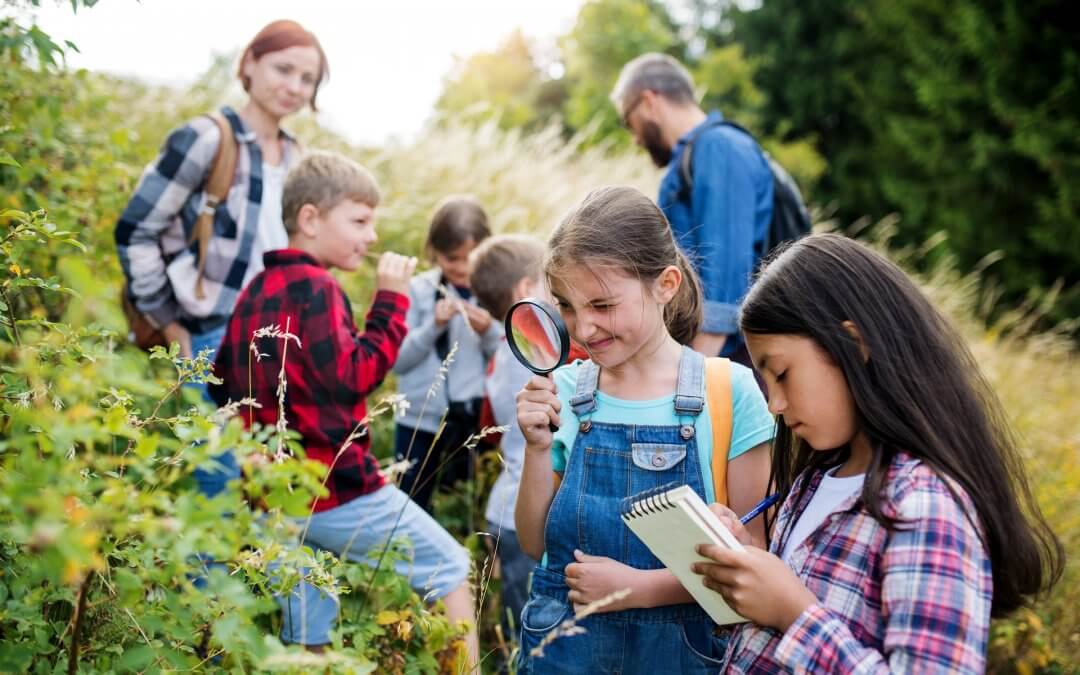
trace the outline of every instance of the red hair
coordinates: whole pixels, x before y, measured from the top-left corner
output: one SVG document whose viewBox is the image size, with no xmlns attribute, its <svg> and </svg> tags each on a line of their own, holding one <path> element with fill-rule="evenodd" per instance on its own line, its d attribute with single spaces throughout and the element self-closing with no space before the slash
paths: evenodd
<svg viewBox="0 0 1080 675">
<path fill-rule="evenodd" d="M 319 86 L 328 75 L 328 66 L 325 54 L 317 38 L 298 23 L 291 20 L 278 20 L 272 22 L 259 31 L 243 51 L 238 69 L 238 75 L 246 92 L 250 88 L 250 80 L 243 72 L 244 63 L 250 55 L 256 61 L 266 54 L 294 47 L 313 47 L 317 50 L 320 60 L 319 75 L 310 101 L 311 109 L 317 110 L 315 102 Z"/>
</svg>

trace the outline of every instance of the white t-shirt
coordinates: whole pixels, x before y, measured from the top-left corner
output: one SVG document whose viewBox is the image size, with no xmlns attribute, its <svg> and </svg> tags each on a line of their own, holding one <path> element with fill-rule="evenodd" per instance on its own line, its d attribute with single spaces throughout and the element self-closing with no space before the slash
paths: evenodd
<svg viewBox="0 0 1080 675">
<path fill-rule="evenodd" d="M 834 473 L 840 467 L 835 467 L 824 475 L 810 501 L 792 529 L 781 556 L 785 561 L 789 561 L 791 553 L 849 498 L 861 490 L 865 479 L 865 474 L 848 477 L 835 477 Z"/>
<path fill-rule="evenodd" d="M 258 231 L 258 259 L 261 269 L 261 254 L 268 251 L 288 248 L 288 236 L 283 225 L 281 207 L 283 189 L 287 168 L 285 164 L 271 165 L 264 162 L 262 166 L 262 198 L 260 204 Z"/>
</svg>

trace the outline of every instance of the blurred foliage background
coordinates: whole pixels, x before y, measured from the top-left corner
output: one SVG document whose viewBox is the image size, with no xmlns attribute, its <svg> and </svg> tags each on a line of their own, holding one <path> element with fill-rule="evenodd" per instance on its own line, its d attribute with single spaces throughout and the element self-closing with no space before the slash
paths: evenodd
<svg viewBox="0 0 1080 675">
<path fill-rule="evenodd" d="M 623 63 L 646 51 L 665 52 L 682 60 L 692 70 L 705 109 L 715 108 L 757 134 L 763 146 L 787 166 L 811 201 L 844 223 L 898 213 L 896 240 L 911 245 L 943 231 L 948 237 L 936 255 L 951 254 L 966 271 L 980 266 L 1001 286 L 996 312 L 1057 287 L 1062 292 L 1049 320 L 1080 316 L 1080 52 L 1072 3 L 1062 0 L 987 0 L 938 3 L 921 0 L 766 0 L 756 3 L 710 0 L 594 0 L 584 4 L 571 31 L 560 40 L 556 54 L 532 48 L 526 36 L 511 35 L 496 52 L 469 56 L 448 78 L 438 108 L 452 119 L 496 119 L 503 128 L 538 128 L 558 118 L 567 137 L 583 132 L 590 143 L 630 144 L 607 97 Z M 987 253 L 1005 254 L 986 267 Z"/>
<path fill-rule="evenodd" d="M 413 140 L 372 148 L 353 147 L 305 115 L 289 122 L 306 146 L 341 150 L 370 166 L 384 187 L 378 248 L 419 254 L 433 205 L 446 194 L 471 192 L 487 206 L 496 230 L 545 234 L 564 211 L 596 185 L 624 182 L 654 194 L 660 176 L 621 128 L 606 97 L 623 62 L 645 51 L 671 52 L 692 67 L 704 102 L 751 129 L 799 180 L 822 229 L 837 229 L 870 241 L 921 277 L 926 291 L 960 325 L 1017 426 L 1039 501 L 1070 554 L 1066 577 L 1050 596 L 994 627 L 990 659 L 994 673 L 1077 673 L 1080 660 L 1080 510 L 1074 498 L 1080 486 L 1080 372 L 1074 342 L 1080 305 L 1077 48 L 1065 2 L 783 1 L 743 10 L 728 2 L 596 0 L 583 4 L 574 27 L 553 46 L 540 46 L 523 33 L 510 34 L 496 51 L 463 57 L 448 75 L 429 126 Z M 206 365 L 163 353 L 152 359 L 124 343 L 113 227 L 139 176 L 172 126 L 242 95 L 224 57 L 191 87 L 180 91 L 67 68 L 61 46 L 38 27 L 0 17 L 0 407 L 0 672 L 199 670 L 438 672 L 453 668 L 457 631 L 398 577 L 291 547 L 287 520 L 319 488 L 320 468 L 302 463 L 280 463 L 210 502 L 192 493 L 191 468 L 217 447 L 235 447 L 241 455 L 264 452 L 273 432 L 224 425 L 177 384 L 205 377 Z M 513 647 L 497 630 L 497 590 L 482 534 L 482 503 L 499 464 L 494 452 L 478 458 L 478 483 L 439 498 L 438 516 L 475 551 L 487 672 Z M 318 657 L 284 647 L 274 638 L 280 619 L 270 596 L 303 576 L 324 588 L 350 589 L 332 653 Z M 194 589 L 190 561 L 200 551 L 226 562 L 228 574 L 210 574 L 211 592 Z M 373 286 L 368 270 L 340 277 L 361 312 Z M 376 451 L 388 457 L 393 420 L 385 413 L 372 422 Z M 87 12 L 93 0 L 72 0 L 73 8 Z"/>
</svg>

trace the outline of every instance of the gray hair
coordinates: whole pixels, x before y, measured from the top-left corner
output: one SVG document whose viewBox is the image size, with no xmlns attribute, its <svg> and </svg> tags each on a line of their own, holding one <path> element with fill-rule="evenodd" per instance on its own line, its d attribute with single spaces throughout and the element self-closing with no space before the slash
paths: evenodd
<svg viewBox="0 0 1080 675">
<path fill-rule="evenodd" d="M 653 91 L 674 102 L 687 103 L 695 101 L 694 83 L 690 74 L 684 65 L 670 55 L 659 53 L 647 53 L 632 60 L 624 66 L 610 96 L 611 101 L 622 117 L 627 107 L 645 90 Z"/>
</svg>

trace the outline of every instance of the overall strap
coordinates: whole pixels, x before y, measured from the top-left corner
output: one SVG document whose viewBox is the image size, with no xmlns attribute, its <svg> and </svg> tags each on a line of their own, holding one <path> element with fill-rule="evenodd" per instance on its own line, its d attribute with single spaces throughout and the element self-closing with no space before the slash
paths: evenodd
<svg viewBox="0 0 1080 675">
<path fill-rule="evenodd" d="M 589 360 L 582 363 L 579 369 L 574 396 L 570 400 L 570 404 L 575 415 L 579 418 L 596 410 L 596 394 L 600 371 L 600 367 L 594 362 Z"/>
<path fill-rule="evenodd" d="M 705 360 L 705 387 L 709 405 L 712 430 L 713 450 L 711 464 L 715 499 L 718 503 L 727 504 L 728 498 L 726 486 L 728 455 L 731 440 L 733 420 L 733 397 L 730 372 L 731 363 L 728 359 L 716 357 Z"/>
<path fill-rule="evenodd" d="M 683 345 L 682 353 L 680 358 L 676 392 L 674 400 L 674 407 L 677 415 L 687 415 L 696 416 L 703 411 L 705 403 L 705 384 L 703 374 L 703 355 Z"/>
</svg>

